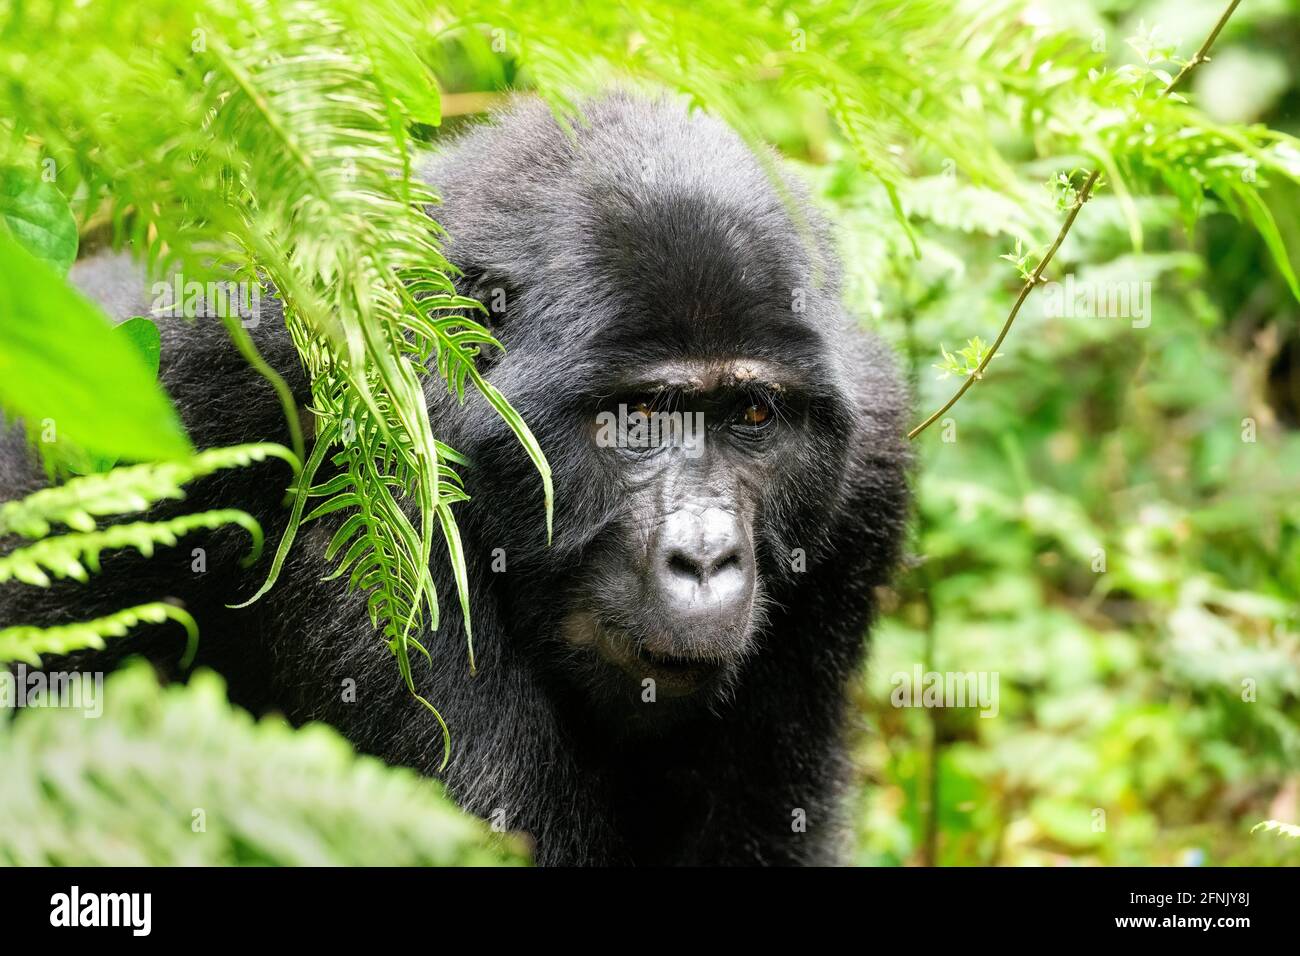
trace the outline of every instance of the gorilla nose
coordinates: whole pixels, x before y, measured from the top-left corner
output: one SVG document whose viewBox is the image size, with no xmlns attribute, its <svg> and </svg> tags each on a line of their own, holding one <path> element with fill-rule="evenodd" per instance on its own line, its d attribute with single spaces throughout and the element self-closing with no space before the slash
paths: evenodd
<svg viewBox="0 0 1300 956">
<path fill-rule="evenodd" d="M 660 588 L 671 610 L 687 618 L 713 620 L 721 624 L 731 624 L 737 618 L 748 613 L 753 591 L 753 561 L 743 527 L 735 515 L 717 508 L 711 508 L 699 513 L 679 511 L 669 515 L 661 526 L 656 555 L 656 571 Z"/>
</svg>

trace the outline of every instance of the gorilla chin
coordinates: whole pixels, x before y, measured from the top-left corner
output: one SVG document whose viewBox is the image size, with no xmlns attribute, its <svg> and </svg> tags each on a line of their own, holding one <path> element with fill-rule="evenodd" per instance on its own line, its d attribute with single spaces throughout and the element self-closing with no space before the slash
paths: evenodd
<svg viewBox="0 0 1300 956">
<path fill-rule="evenodd" d="M 728 693 L 753 642 L 754 623 L 752 601 L 745 620 L 720 627 L 706 636 L 694 635 L 685 638 L 668 628 L 641 633 L 608 621 L 592 611 L 575 611 L 566 617 L 561 630 L 567 642 L 599 663 L 592 669 L 597 688 L 588 688 L 598 699 L 637 704 L 660 698 L 705 703 Z M 666 713 L 662 708 L 648 711 L 652 715 Z"/>
</svg>

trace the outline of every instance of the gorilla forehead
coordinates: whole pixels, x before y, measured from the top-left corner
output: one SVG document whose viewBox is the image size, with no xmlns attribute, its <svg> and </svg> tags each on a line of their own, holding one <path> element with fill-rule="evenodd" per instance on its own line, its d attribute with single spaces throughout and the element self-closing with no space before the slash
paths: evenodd
<svg viewBox="0 0 1300 956">
<path fill-rule="evenodd" d="M 585 250 L 587 289 L 601 309 L 587 320 L 584 334 L 598 334 L 607 345 L 636 347 L 643 354 L 710 356 L 734 351 L 760 356 L 778 347 L 786 355 L 799 348 L 816 355 L 821 343 L 814 326 L 822 311 L 819 290 L 812 289 L 812 278 L 783 246 L 797 235 L 788 222 L 769 228 L 744 204 L 726 204 L 714 195 L 681 191 L 643 196 L 625 206 L 595 206 L 592 212 L 592 244 Z"/>
<path fill-rule="evenodd" d="M 593 347 L 609 359 L 628 349 L 640 359 L 706 358 L 734 351 L 807 366 L 824 350 L 823 331 L 833 320 L 838 278 L 822 221 L 794 222 L 785 189 L 801 197 L 798 185 L 777 180 L 775 163 L 765 164 L 725 125 L 666 100 L 649 101 L 618 95 L 582 104 L 580 118 L 566 131 L 541 103 L 529 103 L 464 136 L 426 170 L 445 200 L 434 213 L 447 230 L 446 254 L 483 290 L 501 287 L 509 299 L 503 339 L 509 347 L 544 345 L 572 356 Z M 455 162 L 465 151 L 477 158 L 475 163 Z M 528 321 L 545 313 L 548 322 Z"/>
</svg>

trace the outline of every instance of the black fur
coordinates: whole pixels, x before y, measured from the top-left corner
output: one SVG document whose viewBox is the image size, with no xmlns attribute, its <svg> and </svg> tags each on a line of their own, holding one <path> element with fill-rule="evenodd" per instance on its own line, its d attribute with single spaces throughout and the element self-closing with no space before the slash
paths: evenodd
<svg viewBox="0 0 1300 956">
<path fill-rule="evenodd" d="M 433 431 L 475 462 L 465 473 L 472 500 L 458 510 L 469 562 L 478 675 L 469 676 L 459 616 L 444 557 L 434 549 L 443 625 L 426 638 L 434 663 L 415 659 L 417 687 L 444 714 L 453 732 L 453 760 L 443 776 L 452 795 L 468 810 L 533 834 L 542 864 L 790 864 L 834 861 L 843 838 L 838 802 L 846 765 L 841 735 L 848 684 L 858 675 L 874 594 L 897 560 L 907 507 L 904 398 L 885 348 L 856 329 L 839 306 L 838 269 L 823 224 L 794 184 L 784 199 L 766 169 L 728 128 L 701 114 L 620 96 L 588 104 L 569 136 L 540 105 L 526 105 L 462 137 L 425 170 L 444 200 L 433 212 L 448 231 L 447 256 L 464 270 L 463 288 L 487 297 L 501 288 L 507 307 L 492 320 L 508 352 L 488 365 L 489 376 L 529 422 L 553 465 L 556 491 L 554 542 L 546 546 L 540 482 L 518 444 L 480 396 L 458 409 L 436 378 L 427 387 Z M 806 434 L 758 488 L 754 530 L 767 617 L 728 692 L 650 732 L 627 733 L 595 715 L 580 688 L 591 665 L 556 636 L 579 577 L 596 575 L 625 490 L 579 429 L 617 374 L 660 360 L 740 356 L 783 363 L 809 384 L 814 398 Z M 305 527 L 276 589 L 247 611 L 225 608 L 255 590 L 267 567 L 241 571 L 242 533 L 196 535 L 146 561 L 132 554 L 113 555 L 89 585 L 0 588 L 0 624 L 70 621 L 167 595 L 185 601 L 202 627 L 199 661 L 227 674 L 234 699 L 256 710 L 279 709 L 295 721 L 328 720 L 365 751 L 433 774 L 443 756 L 439 729 L 402 684 L 391 656 L 367 621 L 364 594 L 345 595 L 340 581 L 322 585 L 324 547 L 335 526 L 327 521 Z M 288 438 L 274 394 L 234 351 L 215 319 L 164 323 L 163 378 L 197 447 Z M 271 543 L 284 526 L 284 466 L 270 463 L 198 482 L 183 507 L 245 506 L 263 520 Z M 73 278 L 118 317 L 146 312 L 149 298 L 126 258 L 101 256 L 77 264 Z M 19 497 L 43 484 L 19 432 L 0 437 L 0 497 Z M 305 404 L 306 381 L 274 307 L 253 335 Z M 74 664 L 99 667 L 122 653 L 143 651 L 174 666 L 182 642 L 175 629 L 160 627 Z M 192 547 L 208 550 L 207 574 L 190 572 Z M 793 572 L 788 555 L 797 547 L 806 551 L 806 571 Z M 497 548 L 506 553 L 506 573 L 489 570 Z M 357 702 L 344 702 L 344 680 L 357 683 Z M 802 809 L 807 832 L 792 824 Z"/>
</svg>

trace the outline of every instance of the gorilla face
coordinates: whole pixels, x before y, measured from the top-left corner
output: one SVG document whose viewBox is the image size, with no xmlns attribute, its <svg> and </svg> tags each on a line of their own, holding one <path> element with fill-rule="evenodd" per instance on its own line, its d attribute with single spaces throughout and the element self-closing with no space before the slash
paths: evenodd
<svg viewBox="0 0 1300 956">
<path fill-rule="evenodd" d="M 565 641 L 601 659 L 639 695 L 651 678 L 657 694 L 670 698 L 707 697 L 732 687 L 746 657 L 756 651 L 768 601 L 779 595 L 783 581 L 783 542 L 804 539 L 788 509 L 816 485 L 816 475 L 799 473 L 813 445 L 835 443 L 811 411 L 827 402 L 787 363 L 745 356 L 680 359 L 627 368 L 596 415 L 590 439 L 600 481 L 623 501 L 597 536 L 589 558 L 575 573 L 562 633 Z"/>
<path fill-rule="evenodd" d="M 859 396 L 861 361 L 839 304 L 838 275 L 823 226 L 794 183 L 779 183 L 726 126 L 672 106 L 614 101 L 591 103 L 571 139 L 542 108 L 515 113 L 505 125 L 475 133 L 462 145 L 477 161 L 431 171 L 445 202 L 435 213 L 449 232 L 448 256 L 465 270 L 462 289 L 495 307 L 490 318 L 507 351 L 487 372 L 529 423 L 551 462 L 556 490 L 554 543 L 539 549 L 535 522 L 519 520 L 521 489 L 537 485 L 516 445 L 488 416 L 468 421 L 471 493 L 480 500 L 516 502 L 514 515 L 483 514 L 476 535 L 485 551 L 501 546 L 514 562 L 501 587 L 502 618 L 516 623 L 514 637 L 570 688 L 639 727 L 743 691 L 746 668 L 764 651 L 773 610 L 794 605 L 805 571 L 826 552 L 827 524 L 846 496 L 850 448 L 863 440 L 861 420 L 874 421 Z M 645 708 L 647 680 L 666 707 Z"/>
<path fill-rule="evenodd" d="M 558 633 L 561 666 L 567 679 L 632 723 L 654 725 L 743 690 L 745 666 L 765 649 L 769 611 L 791 604 L 809 553 L 815 554 L 840 491 L 853 429 L 851 394 L 835 361 L 832 327 L 817 328 L 830 301 L 807 294 L 818 313 L 791 309 L 792 289 L 812 287 L 802 260 L 788 255 L 765 260 L 763 247 L 719 245 L 748 211 L 743 207 L 716 207 L 708 195 L 675 199 L 676 215 L 693 217 L 688 241 L 663 257 L 664 271 L 635 280 L 623 271 L 662 245 L 665 218 L 652 199 L 635 229 L 606 223 L 601 235 L 603 299 L 613 320 L 588 327 L 565 386 L 573 396 L 562 419 L 554 418 L 548 448 L 556 446 L 569 506 L 588 505 L 559 517 L 566 530 L 585 532 L 554 592 L 563 597 Z M 643 706 L 650 686 L 660 707 Z"/>
<path fill-rule="evenodd" d="M 648 676 L 666 696 L 684 696 L 731 674 L 753 645 L 754 628 L 761 616 L 763 589 L 757 550 L 760 495 L 790 437 L 781 433 L 797 411 L 782 395 L 781 370 L 744 359 L 735 361 L 681 361 L 635 370 L 598 416 L 593 441 L 609 479 L 619 483 L 627 506 L 604 529 L 606 570 L 586 576 L 586 587 L 578 587 L 581 609 L 568 618 L 564 637 L 572 643 L 590 648 L 639 683 Z"/>
</svg>

